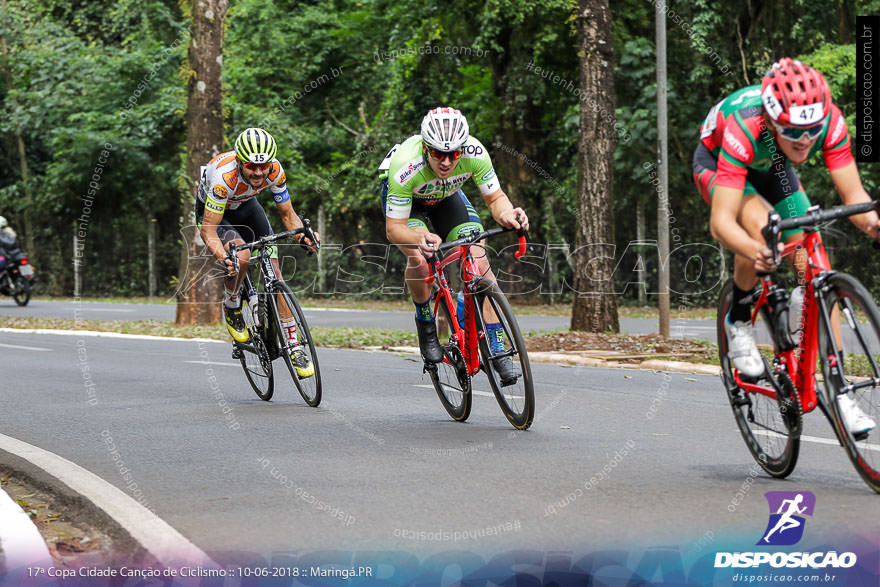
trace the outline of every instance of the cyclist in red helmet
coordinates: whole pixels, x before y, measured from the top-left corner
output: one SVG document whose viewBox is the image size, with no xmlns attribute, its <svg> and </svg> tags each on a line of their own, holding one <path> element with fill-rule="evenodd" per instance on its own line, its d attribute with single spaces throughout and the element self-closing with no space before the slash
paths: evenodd
<svg viewBox="0 0 880 587">
<path fill-rule="evenodd" d="M 759 233 L 773 208 L 784 218 L 802 216 L 811 205 L 794 169 L 818 151 L 822 153 L 833 183 L 845 204 L 871 201 L 862 184 L 851 151 L 847 125 L 839 109 L 833 104 L 827 82 L 820 72 L 796 60 L 783 57 L 766 72 L 761 84 L 741 88 L 711 108 L 701 127 L 701 139 L 694 154 L 694 180 L 704 199 L 711 207 L 710 225 L 713 237 L 735 253 L 733 304 L 725 325 L 730 345 L 730 357 L 738 370 L 746 376 L 757 377 L 763 372 L 763 363 L 749 328 L 751 306 L 747 300 L 757 282 L 757 271 L 775 271 L 772 254 Z M 880 220 L 875 212 L 852 217 L 855 225 L 876 240 L 879 236 Z M 852 417 L 866 430 L 875 423 L 852 403 Z M 800 237 L 800 231 L 788 231 L 782 235 L 786 241 Z M 794 265 L 805 262 L 799 258 Z"/>
</svg>

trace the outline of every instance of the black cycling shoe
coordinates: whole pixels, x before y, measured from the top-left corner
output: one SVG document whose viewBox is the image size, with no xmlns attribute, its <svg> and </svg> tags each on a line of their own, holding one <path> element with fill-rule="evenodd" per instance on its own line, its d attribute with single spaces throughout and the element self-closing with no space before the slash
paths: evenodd
<svg viewBox="0 0 880 587">
<path fill-rule="evenodd" d="M 426 322 L 415 319 L 416 323 L 420 349 L 424 361 L 428 363 L 438 363 L 442 362 L 444 358 L 444 354 L 436 333 L 436 326 L 434 321 Z"/>
<path fill-rule="evenodd" d="M 493 360 L 493 367 L 500 379 L 502 387 L 515 384 L 521 373 L 510 357 L 503 357 Z"/>
</svg>

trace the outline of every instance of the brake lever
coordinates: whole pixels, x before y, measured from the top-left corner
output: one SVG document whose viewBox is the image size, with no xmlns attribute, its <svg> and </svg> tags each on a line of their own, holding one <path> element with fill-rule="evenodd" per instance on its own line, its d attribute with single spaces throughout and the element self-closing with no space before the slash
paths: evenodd
<svg viewBox="0 0 880 587">
<path fill-rule="evenodd" d="M 766 244 L 770 248 L 773 258 L 774 265 L 778 267 L 780 262 L 778 247 L 779 223 L 781 222 L 781 218 L 779 214 L 773 210 L 768 213 L 768 224 L 762 228 L 761 232 Z"/>
<path fill-rule="evenodd" d="M 237 274 L 240 268 L 239 260 L 234 250 L 236 246 L 233 246 L 228 249 L 226 258 L 232 261 L 233 267 L 235 274 Z M 223 263 L 225 269 L 227 273 L 227 277 L 232 277 L 228 274 L 229 270 L 225 263 Z"/>
</svg>

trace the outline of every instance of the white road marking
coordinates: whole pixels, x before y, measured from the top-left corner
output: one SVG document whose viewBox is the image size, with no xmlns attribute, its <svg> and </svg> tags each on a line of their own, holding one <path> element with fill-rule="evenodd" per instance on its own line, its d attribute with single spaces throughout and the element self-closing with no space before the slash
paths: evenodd
<svg viewBox="0 0 880 587">
<path fill-rule="evenodd" d="M 0 328 L 0 332 L 7 333 L 38 334 L 46 334 L 68 336 L 81 336 L 115 338 L 139 340 L 158 340 L 182 342 L 206 342 L 226 344 L 230 344 L 230 342 L 213 339 L 203 338 L 186 338 L 159 336 L 128 334 L 113 332 L 78 330 L 31 329 L 4 328 Z"/>
<path fill-rule="evenodd" d="M 240 363 L 218 362 L 208 361 L 204 361 L 189 360 L 185 361 L 185 363 L 205 365 L 215 365 L 233 367 L 239 368 L 241 365 Z"/>
<path fill-rule="evenodd" d="M 494 393 L 478 390 L 472 389 L 471 393 L 474 395 L 489 397 L 494 397 Z M 413 387 L 425 388 L 429 389 L 434 390 L 433 385 L 419 384 L 414 384 Z"/>
<path fill-rule="evenodd" d="M 18 349 L 24 350 L 41 351 L 52 351 L 52 349 L 45 348 L 39 347 L 35 347 L 20 345 L 16 345 L 4 344 L 0 343 L 0 347 Z"/>
<path fill-rule="evenodd" d="M 835 446 L 840 446 L 840 444 L 836 438 L 825 438 L 806 435 L 801 435 L 801 439 L 807 442 Z M 880 445 L 874 444 L 867 444 L 867 442 L 858 442 L 860 450 L 865 450 L 880 451 Z M 784 438 L 784 436 L 772 431 L 766 431 L 754 430 L 755 434 Z M 873 435 L 876 432 L 872 432 Z"/>
</svg>

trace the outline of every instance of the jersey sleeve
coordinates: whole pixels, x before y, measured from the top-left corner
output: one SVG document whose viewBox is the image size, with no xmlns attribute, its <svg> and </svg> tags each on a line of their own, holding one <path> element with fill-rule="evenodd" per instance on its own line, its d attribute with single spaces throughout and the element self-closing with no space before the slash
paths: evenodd
<svg viewBox="0 0 880 587">
<path fill-rule="evenodd" d="M 228 203 L 229 189 L 222 175 L 215 166 L 209 165 L 206 169 L 203 184 L 206 188 L 206 194 L 205 205 L 206 209 L 222 215 Z"/>
<path fill-rule="evenodd" d="M 385 200 L 385 217 L 396 219 L 409 219 L 411 212 L 413 198 L 409 180 L 415 175 L 410 168 L 410 159 L 403 149 L 397 148 L 389 161 L 387 173 L 388 189 Z"/>
<path fill-rule="evenodd" d="M 848 165 L 854 161 L 851 151 L 851 141 L 845 119 L 836 105 L 832 104 L 829 121 L 829 127 L 825 135 L 825 139 L 822 146 L 824 160 L 828 169 L 833 170 L 839 169 Z"/>
<path fill-rule="evenodd" d="M 270 190 L 277 205 L 290 200 L 289 193 L 286 184 L 286 175 L 284 170 L 280 163 L 277 159 L 272 161 L 267 179 L 270 185 Z"/>
<path fill-rule="evenodd" d="M 715 184 L 738 189 L 744 189 L 749 165 L 754 159 L 754 149 L 751 141 L 741 126 L 735 119 L 735 115 L 730 115 L 726 123 L 718 160 L 718 166 Z"/>
<path fill-rule="evenodd" d="M 472 178 L 484 196 L 494 193 L 500 189 L 500 182 L 496 174 L 488 152 L 481 142 L 475 138 L 471 137 L 463 148 L 463 157 L 471 158 L 473 162 L 472 173 Z"/>
</svg>

